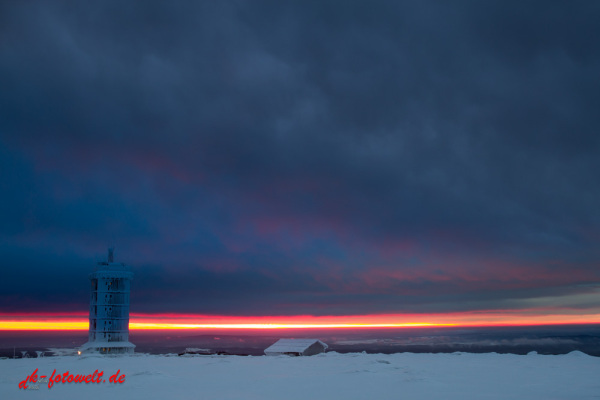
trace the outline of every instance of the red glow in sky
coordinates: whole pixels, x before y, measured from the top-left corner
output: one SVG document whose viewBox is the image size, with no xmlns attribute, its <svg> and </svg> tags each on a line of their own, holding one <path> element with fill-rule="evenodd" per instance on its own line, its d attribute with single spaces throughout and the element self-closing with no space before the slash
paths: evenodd
<svg viewBox="0 0 600 400">
<path fill-rule="evenodd" d="M 541 314 L 533 310 L 524 310 L 519 312 L 505 311 L 471 312 L 440 314 L 393 314 L 371 315 L 337 316 L 219 316 L 180 314 L 132 314 L 130 320 L 130 330 L 195 329 L 248 329 L 252 330 L 263 329 L 279 329 L 384 328 L 441 327 L 509 326 L 572 324 L 600 324 L 600 314 L 577 315 L 554 313 Z M 0 314 L 0 330 L 88 330 L 87 315 L 80 313 L 64 314 L 51 313 L 47 314 Z"/>
</svg>

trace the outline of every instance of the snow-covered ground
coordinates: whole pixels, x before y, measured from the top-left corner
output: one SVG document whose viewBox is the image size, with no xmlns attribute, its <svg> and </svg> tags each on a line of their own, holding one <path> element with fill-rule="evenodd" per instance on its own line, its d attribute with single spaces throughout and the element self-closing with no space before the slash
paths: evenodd
<svg viewBox="0 0 600 400">
<path fill-rule="evenodd" d="M 600 359 L 577 352 L 568 354 L 552 356 L 545 355 L 473 354 L 460 353 L 448 354 L 344 354 L 330 353 L 309 357 L 299 357 L 179 356 L 134 355 L 117 357 L 83 356 L 0 360 L 0 399 L 154 399 L 424 399 L 600 399 Z M 95 370 L 104 371 L 103 383 L 56 383 L 50 390 L 47 383 L 41 383 L 38 390 L 21 390 L 17 385 L 37 368 L 39 376 L 53 373 L 93 374 Z M 109 377 L 118 370 L 125 375 L 125 383 L 109 383 Z"/>
</svg>

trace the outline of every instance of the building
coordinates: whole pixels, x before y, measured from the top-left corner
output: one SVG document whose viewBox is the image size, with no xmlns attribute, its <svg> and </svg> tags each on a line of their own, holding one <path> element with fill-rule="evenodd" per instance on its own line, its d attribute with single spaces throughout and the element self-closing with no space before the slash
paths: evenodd
<svg viewBox="0 0 600 400">
<path fill-rule="evenodd" d="M 93 273 L 89 275 L 91 286 L 89 320 L 89 341 L 80 348 L 81 352 L 98 352 L 106 354 L 114 354 L 133 353 L 135 345 L 129 342 L 129 319 L 130 285 L 133 275 L 129 267 L 122 263 L 114 263 L 114 253 L 112 247 L 108 251 L 108 262 L 98 262 Z"/>
<path fill-rule="evenodd" d="M 278 355 L 303 356 L 309 356 L 325 352 L 328 347 L 328 345 L 317 339 L 281 339 L 263 351 L 269 356 Z"/>
</svg>

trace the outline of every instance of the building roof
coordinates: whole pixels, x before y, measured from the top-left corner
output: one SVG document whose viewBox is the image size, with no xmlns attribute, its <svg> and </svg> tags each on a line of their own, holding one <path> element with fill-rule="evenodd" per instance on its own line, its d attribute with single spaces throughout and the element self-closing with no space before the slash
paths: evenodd
<svg viewBox="0 0 600 400">
<path fill-rule="evenodd" d="M 317 339 L 280 339 L 275 343 L 266 349 L 265 348 L 265 353 L 301 353 L 317 342 L 322 345 L 324 349 L 328 349 L 328 345 Z"/>
</svg>

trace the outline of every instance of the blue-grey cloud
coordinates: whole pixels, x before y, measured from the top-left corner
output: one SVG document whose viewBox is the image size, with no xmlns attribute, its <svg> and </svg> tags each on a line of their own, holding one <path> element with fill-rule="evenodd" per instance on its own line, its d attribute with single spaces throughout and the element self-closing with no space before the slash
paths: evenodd
<svg viewBox="0 0 600 400">
<path fill-rule="evenodd" d="M 557 297 L 551 306 L 560 306 L 560 297 L 588 293 L 585 285 L 599 282 L 600 186 L 596 171 L 600 169 L 600 94 L 598 37 L 600 7 L 594 3 L 475 2 L 399 4 L 395 2 L 217 2 L 123 4 L 108 1 L 85 6 L 67 3 L 5 3 L 0 10 L 0 228 L 2 267 L 18 282 L 34 273 L 57 286 L 28 285 L 2 293 L 0 309 L 14 309 L 15 302 L 28 303 L 27 309 L 73 305 L 96 254 L 112 244 L 136 269 L 139 310 L 239 313 L 335 313 L 456 310 L 517 307 L 521 299 Z"/>
</svg>

